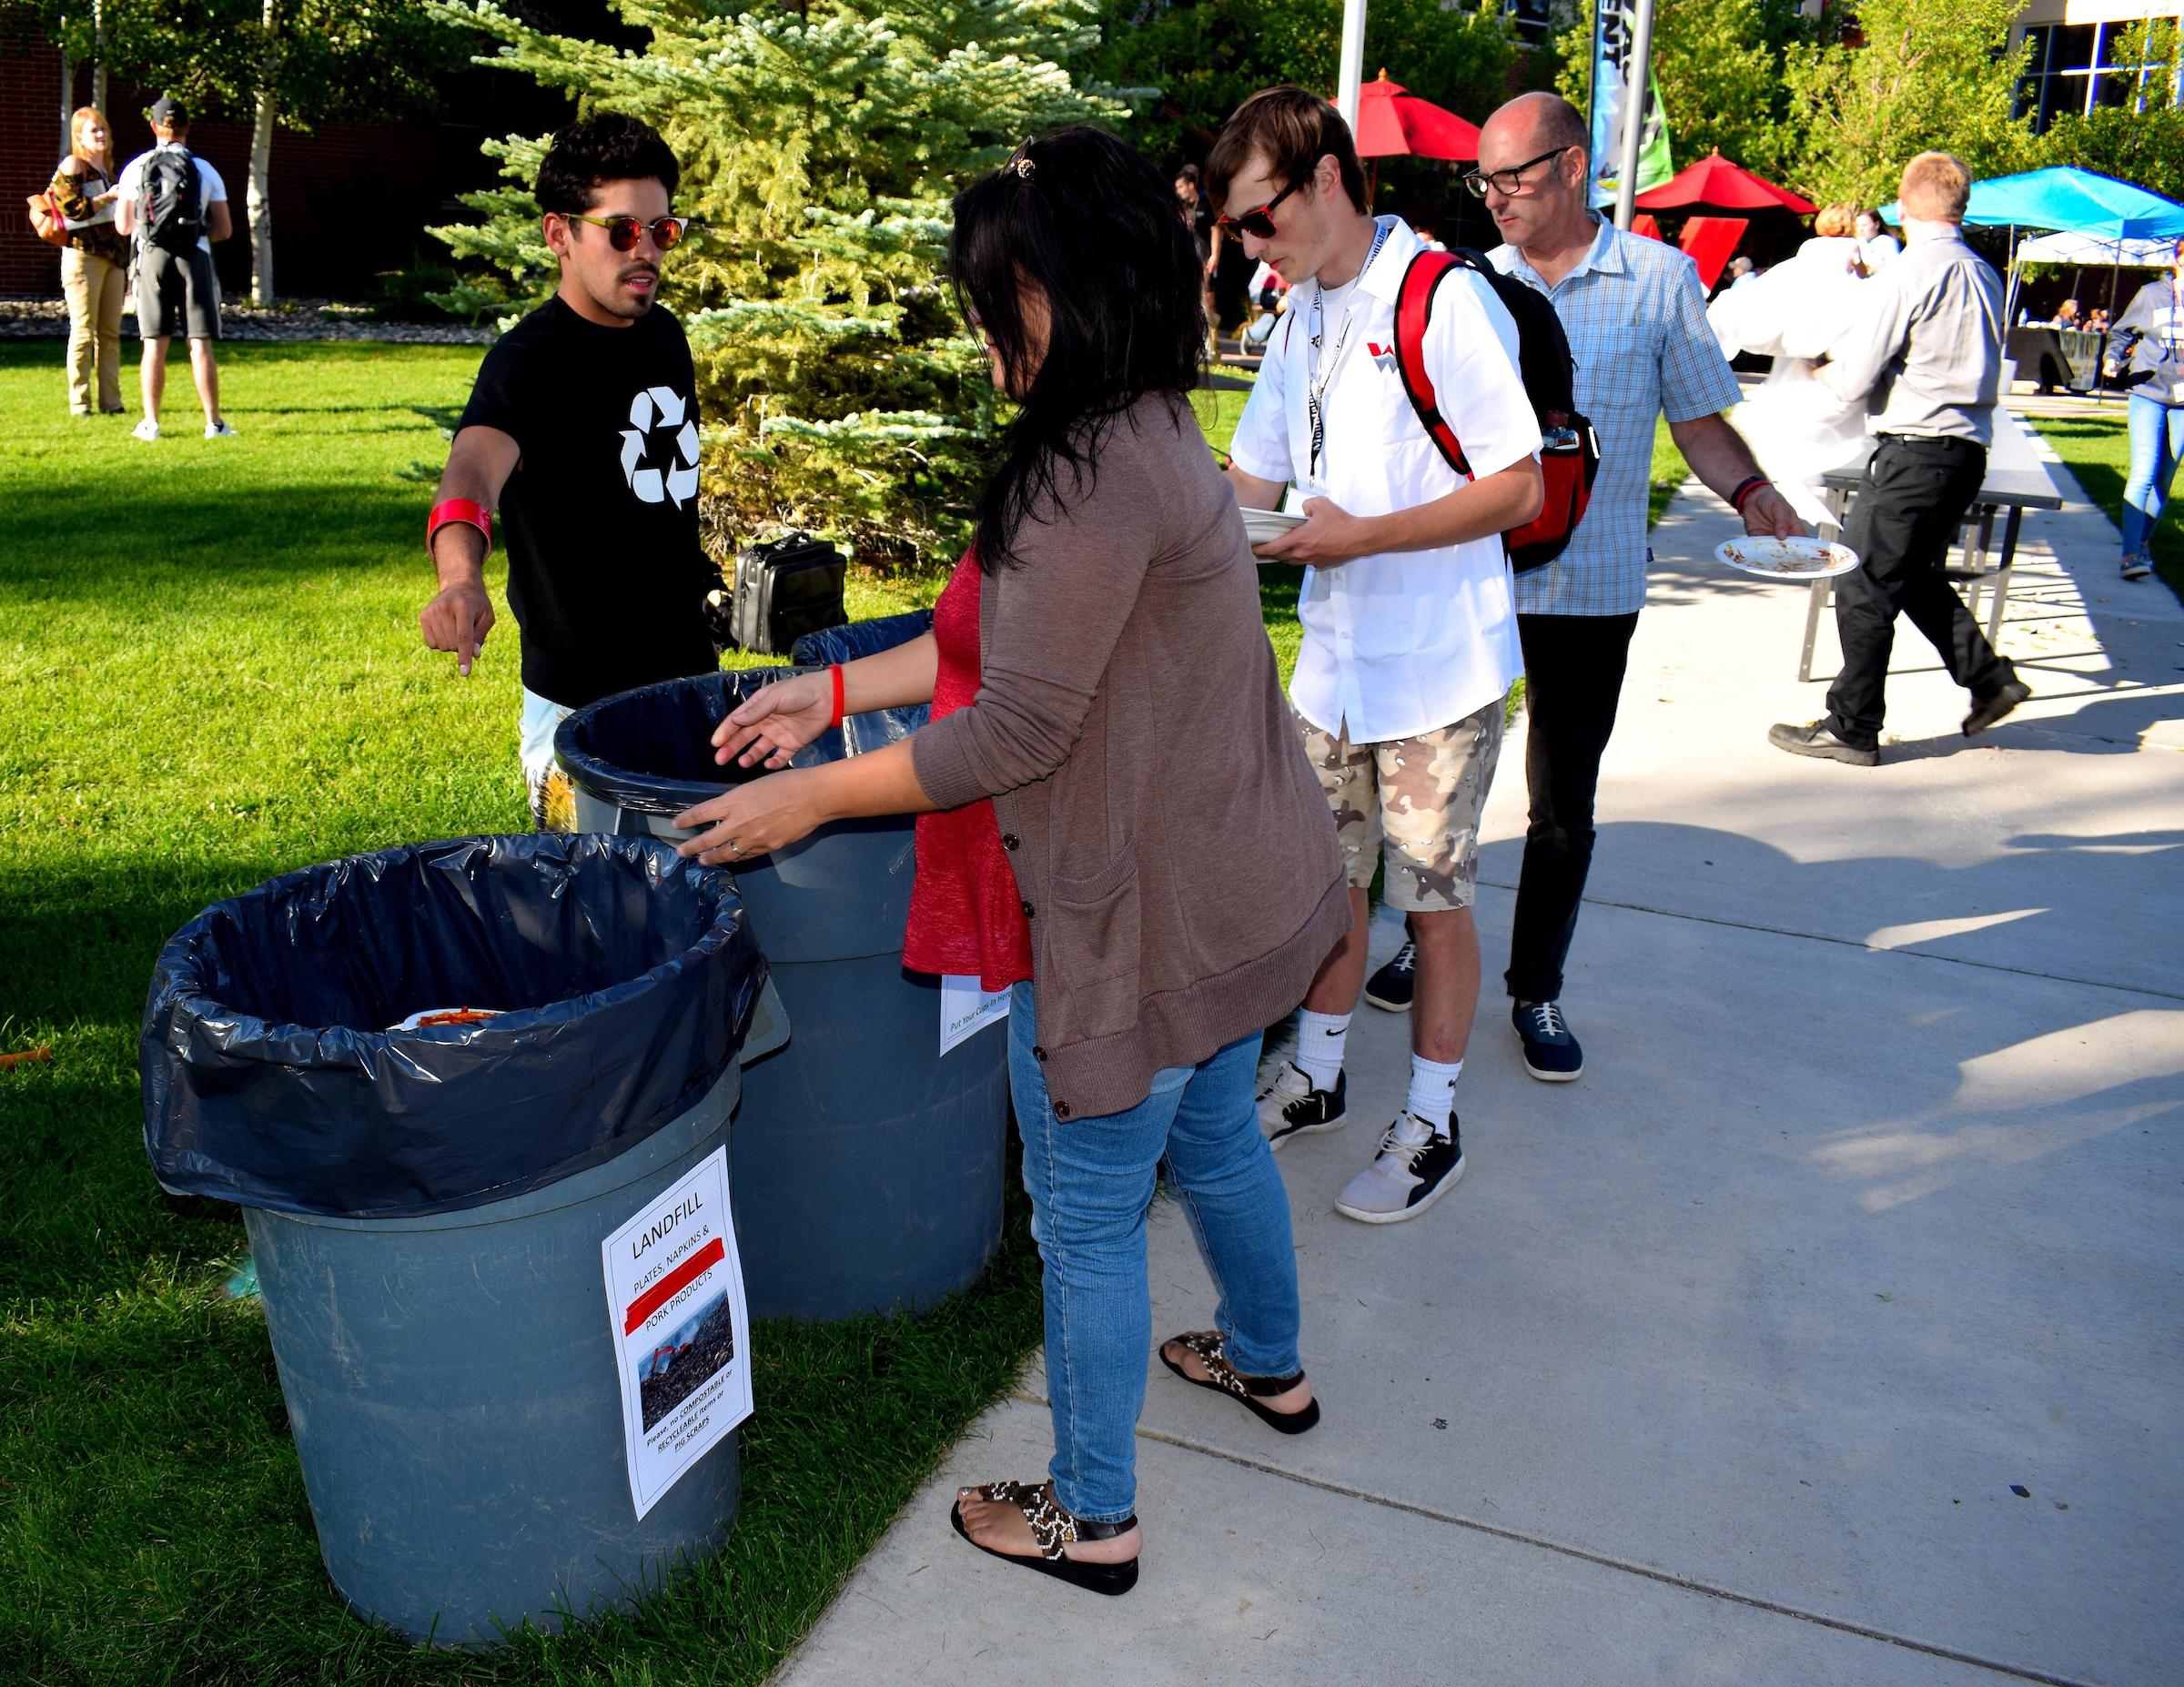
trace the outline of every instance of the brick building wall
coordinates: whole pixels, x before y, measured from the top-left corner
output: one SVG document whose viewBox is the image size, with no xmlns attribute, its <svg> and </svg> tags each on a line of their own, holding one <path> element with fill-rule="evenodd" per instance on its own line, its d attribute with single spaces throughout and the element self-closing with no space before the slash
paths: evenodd
<svg viewBox="0 0 2184 1687">
<path fill-rule="evenodd" d="M 57 56 L 50 48 L 24 50 L 18 44 L 0 43 L 0 294 L 57 294 L 59 288 L 58 249 L 42 243 L 30 231 L 25 197 L 44 188 L 57 157 L 59 76 Z"/>
</svg>

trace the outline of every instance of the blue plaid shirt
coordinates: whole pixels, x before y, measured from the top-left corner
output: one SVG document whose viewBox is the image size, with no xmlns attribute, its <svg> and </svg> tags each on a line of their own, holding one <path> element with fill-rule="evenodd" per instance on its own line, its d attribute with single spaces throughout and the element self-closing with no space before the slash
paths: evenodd
<svg viewBox="0 0 2184 1687">
<path fill-rule="evenodd" d="M 1648 556 L 1646 510 L 1656 417 L 1682 422 L 1725 410 L 1740 402 L 1741 391 L 1706 322 L 1706 300 L 1692 259 L 1659 240 L 1623 232 L 1603 219 L 1589 252 L 1559 284 L 1550 288 L 1513 246 L 1503 244 L 1488 255 L 1496 268 L 1542 292 L 1555 307 L 1575 361 L 1575 401 L 1597 430 L 1603 458 L 1588 511 L 1566 549 L 1555 562 L 1516 577 L 1517 609 L 1522 614 L 1613 615 L 1637 611 L 1644 605 Z"/>
</svg>

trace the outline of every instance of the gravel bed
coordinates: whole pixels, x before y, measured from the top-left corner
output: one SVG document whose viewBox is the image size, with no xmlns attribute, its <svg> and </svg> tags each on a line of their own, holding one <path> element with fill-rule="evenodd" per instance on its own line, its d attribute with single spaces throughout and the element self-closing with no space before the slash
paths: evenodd
<svg viewBox="0 0 2184 1687">
<path fill-rule="evenodd" d="M 332 340 L 433 344 L 489 344 L 498 337 L 495 328 L 447 324 L 415 324 L 380 320 L 330 301 L 301 299 L 286 302 L 275 310 L 262 310 L 247 305 L 225 304 L 221 315 L 221 338 L 228 340 L 324 341 Z M 66 308 L 63 299 L 45 298 L 0 298 L 0 339 L 66 338 L 68 329 Z M 136 338 L 133 309 L 124 315 L 124 338 Z"/>
</svg>

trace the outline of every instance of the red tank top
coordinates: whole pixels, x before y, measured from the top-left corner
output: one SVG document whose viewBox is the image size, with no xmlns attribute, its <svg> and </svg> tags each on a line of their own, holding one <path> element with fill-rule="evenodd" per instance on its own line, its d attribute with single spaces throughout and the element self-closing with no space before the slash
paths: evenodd
<svg viewBox="0 0 2184 1687">
<path fill-rule="evenodd" d="M 933 974 L 978 976 L 988 992 L 1032 978 L 1032 954 L 1028 923 L 991 801 L 982 800 L 956 809 L 919 815 L 915 823 L 915 874 L 905 933 L 904 961 L 911 970 Z M 938 720 L 975 702 L 980 687 L 980 606 L 982 574 L 968 551 L 957 564 L 935 607 L 934 629 L 939 656 L 930 719 Z"/>
</svg>

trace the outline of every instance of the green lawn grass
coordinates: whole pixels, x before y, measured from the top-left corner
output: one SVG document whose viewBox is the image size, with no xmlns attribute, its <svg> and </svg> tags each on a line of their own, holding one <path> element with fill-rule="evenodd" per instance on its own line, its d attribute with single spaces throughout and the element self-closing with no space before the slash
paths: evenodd
<svg viewBox="0 0 2184 1687">
<path fill-rule="evenodd" d="M 921 1319 L 872 1319 L 821 1329 L 763 1326 L 754 1339 L 758 1416 L 746 1427 L 742 1518 L 729 1548 L 636 1621 L 610 1621 L 564 1639 L 526 1638 L 493 1658 L 421 1654 L 349 1617 L 323 1574 L 260 1315 L 219 1291 L 245 1242 L 232 1207 L 162 1196 L 144 1163 L 134 1046 L 152 959 L 167 934 L 203 906 L 288 868 L 400 841 L 526 828 L 516 757 L 517 641 L 505 618 L 469 682 L 420 644 L 414 617 L 429 590 L 421 520 L 477 349 L 339 345 L 223 347 L 224 397 L 240 439 L 202 441 L 183 370 L 170 383 L 169 439 L 148 447 L 128 438 L 128 419 L 69 417 L 58 342 L 0 344 L 0 1052 L 50 1046 L 54 1063 L 0 1071 L 0 1681 L 33 1682 L 755 1682 L 766 1675 L 1039 1335 L 1037 1268 L 1015 1201 L 1001 1258 L 980 1287 Z M 856 581 L 853 611 L 878 615 L 930 597 L 933 583 Z"/>
<path fill-rule="evenodd" d="M 1648 503 L 1648 529 L 1656 524 L 1678 489 L 1691 473 L 1663 417 L 1657 417 L 1649 482 Z"/>
<path fill-rule="evenodd" d="M 1262 616 L 1276 654 L 1282 684 L 1286 689 L 1293 671 L 1301 641 L 1301 629 L 1297 611 L 1304 570 L 1299 567 L 1264 562 L 1259 567 Z M 1207 439 L 1225 454 L 1249 395 L 1249 391 L 1201 389 L 1192 395 L 1193 407 Z M 1250 372 L 1225 369 L 1218 372 L 1249 381 L 1255 379 Z"/>
<path fill-rule="evenodd" d="M 2088 498 L 2120 527 L 2123 492 L 2128 472 L 2129 446 L 2125 415 L 2119 408 L 2100 416 L 2030 416 L 2027 418 L 2063 460 Z M 2180 597 L 2184 597 L 2184 499 L 2169 503 L 2156 529 L 2151 545 L 2158 574 Z"/>
</svg>

